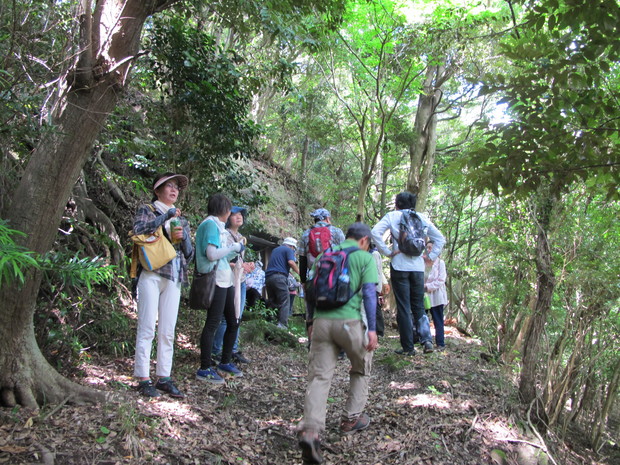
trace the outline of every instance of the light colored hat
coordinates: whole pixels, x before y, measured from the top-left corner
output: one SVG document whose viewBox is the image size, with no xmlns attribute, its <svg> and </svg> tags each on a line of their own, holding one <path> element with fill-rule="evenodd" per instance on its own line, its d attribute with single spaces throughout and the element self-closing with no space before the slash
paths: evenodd
<svg viewBox="0 0 620 465">
<path fill-rule="evenodd" d="M 166 176 L 164 176 L 156 181 L 153 186 L 153 190 L 155 190 L 159 187 L 163 185 L 168 181 L 172 179 L 176 179 L 180 189 L 184 189 L 188 186 L 189 182 L 188 178 L 186 176 L 179 174 L 173 174 Z"/>
<path fill-rule="evenodd" d="M 283 240 L 282 245 L 291 246 L 294 248 L 297 248 L 297 240 L 291 237 L 287 237 Z"/>
</svg>

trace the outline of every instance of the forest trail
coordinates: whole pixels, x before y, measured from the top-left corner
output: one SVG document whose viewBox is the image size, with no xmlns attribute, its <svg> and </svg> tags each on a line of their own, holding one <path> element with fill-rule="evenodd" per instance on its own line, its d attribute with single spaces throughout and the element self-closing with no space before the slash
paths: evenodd
<svg viewBox="0 0 620 465">
<path fill-rule="evenodd" d="M 265 465 L 302 464 L 294 429 L 302 414 L 306 378 L 307 350 L 304 344 L 291 348 L 263 343 L 244 343 L 244 354 L 253 361 L 244 367 L 245 377 L 216 386 L 194 380 L 199 350 L 189 341 L 196 341 L 196 333 L 185 310 L 179 321 L 178 339 L 181 347 L 176 354 L 175 377 L 187 398 L 180 400 L 164 397 L 150 401 L 139 397 L 133 388 L 132 358 L 90 359 L 81 365 L 83 384 L 124 393 L 125 399 L 121 403 L 95 407 L 48 407 L 38 412 L 0 410 L 0 463 L 87 464 L 222 464 Z M 392 353 L 398 346 L 397 334 L 393 329 L 382 339 L 375 355 L 367 412 L 371 417 L 371 426 L 366 430 L 350 436 L 341 435 L 338 426 L 348 381 L 348 360 L 339 361 L 330 396 L 323 450 L 326 464 L 402 465 L 477 464 L 519 464 L 554 463 L 540 452 L 545 446 L 532 434 L 523 434 L 529 427 L 525 416 L 516 406 L 516 389 L 501 372 L 499 365 L 481 354 L 487 352 L 478 341 L 462 337 L 455 328 L 446 327 L 447 350 L 405 358 Z M 596 463 L 556 444 L 551 452 L 557 464 Z"/>
</svg>

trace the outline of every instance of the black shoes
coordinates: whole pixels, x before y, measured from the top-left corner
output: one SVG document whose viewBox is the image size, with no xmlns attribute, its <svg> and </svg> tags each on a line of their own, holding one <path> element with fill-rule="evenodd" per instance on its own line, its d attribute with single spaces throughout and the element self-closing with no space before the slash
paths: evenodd
<svg viewBox="0 0 620 465">
<path fill-rule="evenodd" d="M 425 354 L 432 353 L 434 350 L 432 342 L 428 341 L 424 343 L 423 347 L 423 351 Z"/>
<path fill-rule="evenodd" d="M 298 444 L 302 451 L 302 458 L 305 464 L 319 464 L 323 462 L 323 458 L 320 449 L 320 441 L 317 433 L 309 431 L 301 431 L 298 436 Z"/>
<path fill-rule="evenodd" d="M 232 358 L 234 362 L 238 363 L 242 363 L 249 364 L 250 362 L 250 360 L 249 360 L 243 356 L 242 352 L 237 352 L 232 354 Z"/>
<path fill-rule="evenodd" d="M 175 398 L 184 398 L 185 396 L 175 385 L 171 378 L 162 381 L 161 379 L 156 383 L 155 388 L 160 391 L 164 392 Z"/>
<path fill-rule="evenodd" d="M 137 389 L 140 395 L 147 397 L 157 398 L 156 397 L 161 397 L 161 393 L 156 389 L 151 380 L 145 380 L 147 381 L 142 381 L 138 383 Z"/>
<path fill-rule="evenodd" d="M 405 350 L 401 348 L 402 349 L 396 349 L 394 352 L 399 355 L 408 356 L 414 356 L 416 353 L 415 349 L 413 349 L 409 351 L 405 351 Z"/>
</svg>

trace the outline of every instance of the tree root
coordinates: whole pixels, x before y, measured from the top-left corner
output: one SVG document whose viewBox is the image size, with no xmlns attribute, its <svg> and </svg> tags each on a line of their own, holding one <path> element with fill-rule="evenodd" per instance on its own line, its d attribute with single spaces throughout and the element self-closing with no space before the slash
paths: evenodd
<svg viewBox="0 0 620 465">
<path fill-rule="evenodd" d="M 75 383 L 62 376 L 50 366 L 41 353 L 32 335 L 32 341 L 25 341 L 20 349 L 0 359 L 0 389 L 2 406 L 13 407 L 17 405 L 37 410 L 44 405 L 67 403 L 74 405 L 92 404 L 100 402 L 107 402 L 110 396 L 105 392 Z"/>
</svg>

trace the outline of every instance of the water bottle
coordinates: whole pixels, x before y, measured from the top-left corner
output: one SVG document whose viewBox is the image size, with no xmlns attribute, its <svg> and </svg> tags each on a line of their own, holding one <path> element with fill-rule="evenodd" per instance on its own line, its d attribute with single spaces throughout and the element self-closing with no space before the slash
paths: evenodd
<svg viewBox="0 0 620 465">
<path fill-rule="evenodd" d="M 323 251 L 322 244 L 319 236 L 315 238 L 315 243 L 316 249 L 318 253 L 322 253 Z"/>
<path fill-rule="evenodd" d="M 337 301 L 342 303 L 342 304 L 346 303 L 349 299 L 350 293 L 350 277 L 348 274 L 348 269 L 344 268 L 342 272 L 338 278 Z"/>
<path fill-rule="evenodd" d="M 181 226 L 181 224 L 180 220 L 176 217 L 170 221 L 170 232 L 172 240 L 170 241 L 174 244 L 180 243 L 182 241 L 179 239 L 175 239 L 174 236 L 174 232 L 177 227 Z"/>
</svg>

